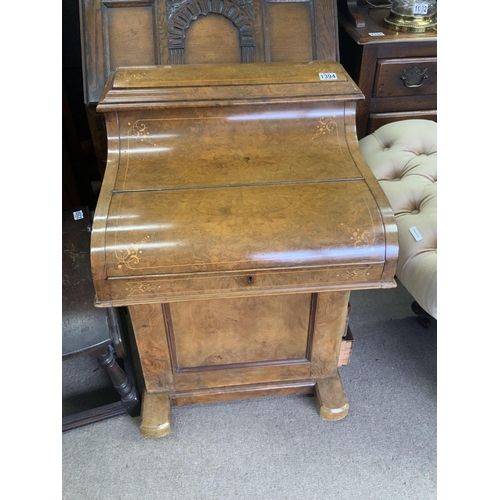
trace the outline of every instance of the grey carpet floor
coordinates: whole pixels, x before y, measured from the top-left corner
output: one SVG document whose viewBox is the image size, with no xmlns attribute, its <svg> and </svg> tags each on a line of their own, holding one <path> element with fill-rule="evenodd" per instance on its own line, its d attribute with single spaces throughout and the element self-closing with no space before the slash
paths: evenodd
<svg viewBox="0 0 500 500">
<path fill-rule="evenodd" d="M 139 432 L 139 419 L 124 415 L 66 432 L 62 436 L 62 500 L 335 500 L 433 500 L 437 497 L 436 422 L 436 322 L 428 329 L 421 328 L 410 308 L 412 298 L 400 284 L 396 289 L 352 292 L 350 325 L 354 336 L 354 346 L 350 364 L 340 369 L 350 408 L 347 418 L 338 422 L 324 422 L 318 415 L 313 396 L 286 396 L 172 408 L 172 434 L 160 439 L 143 439 Z"/>
</svg>

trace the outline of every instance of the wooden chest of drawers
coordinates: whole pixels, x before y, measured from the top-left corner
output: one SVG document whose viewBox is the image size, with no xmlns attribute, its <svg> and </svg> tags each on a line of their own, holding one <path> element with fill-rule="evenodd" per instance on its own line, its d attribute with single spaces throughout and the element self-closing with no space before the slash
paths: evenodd
<svg viewBox="0 0 500 500">
<path fill-rule="evenodd" d="M 436 32 L 416 33 L 407 33 L 391 31 L 383 25 L 383 19 L 389 13 L 388 9 L 378 9 L 360 6 L 356 8 L 357 18 L 351 17 L 347 10 L 339 17 L 340 45 L 340 61 L 359 86 L 366 98 L 357 107 L 357 130 L 359 139 L 369 134 L 384 124 L 394 121 L 412 118 L 420 118 L 437 120 L 437 36 Z M 361 26 L 356 26 L 356 20 L 362 20 Z"/>
<path fill-rule="evenodd" d="M 108 162 L 94 221 L 92 236 L 92 267 L 98 307 L 128 306 L 145 381 L 141 431 L 146 436 L 161 436 L 170 432 L 170 406 L 266 395 L 316 392 L 321 417 L 335 421 L 347 415 L 348 405 L 338 371 L 341 342 L 346 326 L 350 290 L 393 287 L 398 246 L 396 225 L 388 201 L 358 149 L 354 123 L 356 102 L 363 96 L 339 63 L 319 61 L 307 63 L 269 63 L 123 68 L 112 73 L 97 109 L 105 114 L 108 136 Z"/>
</svg>

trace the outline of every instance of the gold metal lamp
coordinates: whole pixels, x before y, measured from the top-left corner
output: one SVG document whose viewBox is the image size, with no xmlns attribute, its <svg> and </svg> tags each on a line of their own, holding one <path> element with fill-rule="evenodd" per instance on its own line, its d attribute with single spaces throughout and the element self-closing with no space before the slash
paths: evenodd
<svg viewBox="0 0 500 500">
<path fill-rule="evenodd" d="M 436 29 L 437 23 L 437 0 L 393 0 L 391 4 L 391 9 L 389 14 L 384 20 L 386 27 L 394 31 L 409 32 L 423 32 Z"/>
</svg>

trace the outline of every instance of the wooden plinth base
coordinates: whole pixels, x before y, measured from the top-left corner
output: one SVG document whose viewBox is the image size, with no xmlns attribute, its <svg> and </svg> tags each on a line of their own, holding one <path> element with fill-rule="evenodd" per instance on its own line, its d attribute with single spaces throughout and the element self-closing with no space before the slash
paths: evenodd
<svg viewBox="0 0 500 500">
<path fill-rule="evenodd" d="M 143 436 L 149 438 L 163 437 L 171 432 L 171 406 L 178 406 L 235 400 L 268 396 L 315 393 L 320 417 L 325 420 L 334 421 L 344 418 L 348 413 L 349 405 L 345 395 L 339 373 L 332 377 L 314 382 L 308 381 L 284 384 L 252 386 L 236 388 L 235 387 L 176 394 L 172 396 L 165 392 L 161 393 L 145 393 L 143 397 L 140 431 Z"/>
<path fill-rule="evenodd" d="M 345 356 L 341 356 L 342 346 L 352 347 L 352 337 L 348 328 L 348 291 L 314 294 L 296 294 L 159 304 L 138 305 L 129 307 L 145 382 L 140 431 L 145 437 L 162 437 L 170 432 L 170 407 L 176 406 L 280 395 L 316 393 L 320 414 L 324 420 L 337 420 L 347 416 L 348 406 L 337 368 L 346 362 Z"/>
</svg>

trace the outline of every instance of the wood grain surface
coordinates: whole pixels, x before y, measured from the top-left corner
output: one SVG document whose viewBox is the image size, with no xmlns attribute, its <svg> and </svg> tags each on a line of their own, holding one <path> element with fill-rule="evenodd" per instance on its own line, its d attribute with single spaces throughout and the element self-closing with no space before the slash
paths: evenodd
<svg viewBox="0 0 500 500">
<path fill-rule="evenodd" d="M 146 437 L 160 437 L 170 431 L 170 406 L 268 395 L 317 393 L 320 417 L 331 421 L 345 417 L 349 408 L 338 372 L 341 343 L 348 326 L 349 292 L 354 289 L 392 287 L 397 256 L 397 228 L 388 201 L 359 151 L 355 129 L 355 107 L 362 94 L 336 62 L 307 64 L 248 63 L 240 73 L 234 65 L 205 65 L 165 68 L 127 68 L 112 75 L 98 109 L 105 113 L 108 130 L 108 164 L 97 207 L 93 230 L 91 258 L 98 306 L 128 305 L 145 384 L 141 432 Z M 321 80 L 322 72 L 338 74 L 338 80 Z"/>
</svg>

